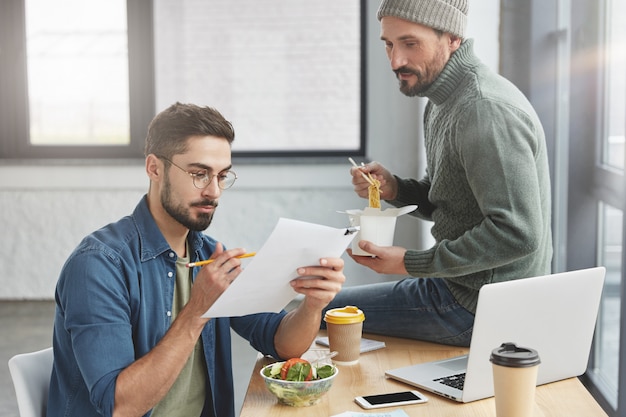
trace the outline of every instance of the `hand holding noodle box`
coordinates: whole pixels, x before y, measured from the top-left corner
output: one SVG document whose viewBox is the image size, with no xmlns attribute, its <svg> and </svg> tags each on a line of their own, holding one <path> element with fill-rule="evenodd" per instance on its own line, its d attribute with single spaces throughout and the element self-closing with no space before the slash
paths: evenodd
<svg viewBox="0 0 626 417">
<path fill-rule="evenodd" d="M 374 178 L 368 172 L 367 179 L 370 184 L 368 188 L 368 194 L 369 206 L 362 210 L 355 209 L 345 210 L 349 217 L 350 226 L 359 227 L 359 231 L 352 242 L 352 255 L 369 256 L 373 255 L 361 249 L 358 245 L 359 241 L 364 240 L 370 241 L 376 245 L 381 246 L 392 246 L 395 232 L 396 219 L 400 216 L 411 212 L 418 208 L 415 204 L 399 208 L 389 208 L 381 211 L 380 194 L 380 181 Z"/>
</svg>

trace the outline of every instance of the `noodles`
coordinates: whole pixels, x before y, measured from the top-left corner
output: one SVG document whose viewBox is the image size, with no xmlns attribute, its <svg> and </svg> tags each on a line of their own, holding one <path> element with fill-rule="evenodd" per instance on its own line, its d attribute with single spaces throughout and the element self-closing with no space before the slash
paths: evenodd
<svg viewBox="0 0 626 417">
<path fill-rule="evenodd" d="M 371 176 L 369 176 L 373 183 L 369 185 L 368 190 L 369 203 L 369 207 L 374 208 L 381 208 L 380 197 L 380 181 L 379 181 Z"/>
</svg>

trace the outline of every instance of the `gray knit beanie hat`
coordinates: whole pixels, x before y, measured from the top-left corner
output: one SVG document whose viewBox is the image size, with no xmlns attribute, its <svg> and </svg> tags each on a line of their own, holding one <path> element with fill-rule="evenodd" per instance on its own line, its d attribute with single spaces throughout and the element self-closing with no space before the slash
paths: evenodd
<svg viewBox="0 0 626 417">
<path fill-rule="evenodd" d="M 379 21 L 386 16 L 391 16 L 417 23 L 459 36 L 464 37 L 467 20 L 468 6 L 468 0 L 383 0 L 378 11 L 377 16 Z"/>
</svg>

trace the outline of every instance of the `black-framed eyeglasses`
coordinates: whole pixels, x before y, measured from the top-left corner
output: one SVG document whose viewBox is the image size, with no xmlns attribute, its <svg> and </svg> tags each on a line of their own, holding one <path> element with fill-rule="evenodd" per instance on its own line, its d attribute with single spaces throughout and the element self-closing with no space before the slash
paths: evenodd
<svg viewBox="0 0 626 417">
<path fill-rule="evenodd" d="M 218 174 L 210 175 L 207 170 L 200 170 L 196 172 L 190 172 L 179 166 L 169 159 L 158 155 L 158 158 L 166 161 L 187 174 L 192 178 L 193 184 L 197 189 L 205 189 L 210 184 L 215 176 L 217 179 L 218 187 L 223 190 L 229 189 L 234 184 L 238 177 L 235 172 L 230 170 L 219 172 Z"/>
</svg>

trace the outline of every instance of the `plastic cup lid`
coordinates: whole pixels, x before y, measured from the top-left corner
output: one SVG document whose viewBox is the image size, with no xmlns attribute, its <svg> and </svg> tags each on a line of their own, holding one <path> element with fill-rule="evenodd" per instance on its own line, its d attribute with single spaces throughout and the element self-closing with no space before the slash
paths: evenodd
<svg viewBox="0 0 626 417">
<path fill-rule="evenodd" d="M 509 367 L 531 367 L 540 364 L 540 359 L 537 351 L 531 348 L 519 347 L 514 343 L 503 343 L 501 346 L 493 350 L 490 357 L 490 361 L 494 364 Z"/>
<path fill-rule="evenodd" d="M 325 315 L 324 319 L 327 323 L 336 324 L 349 324 L 358 323 L 364 321 L 365 317 L 363 311 L 354 306 L 345 306 L 347 307 L 331 309 L 327 311 Z"/>
</svg>

